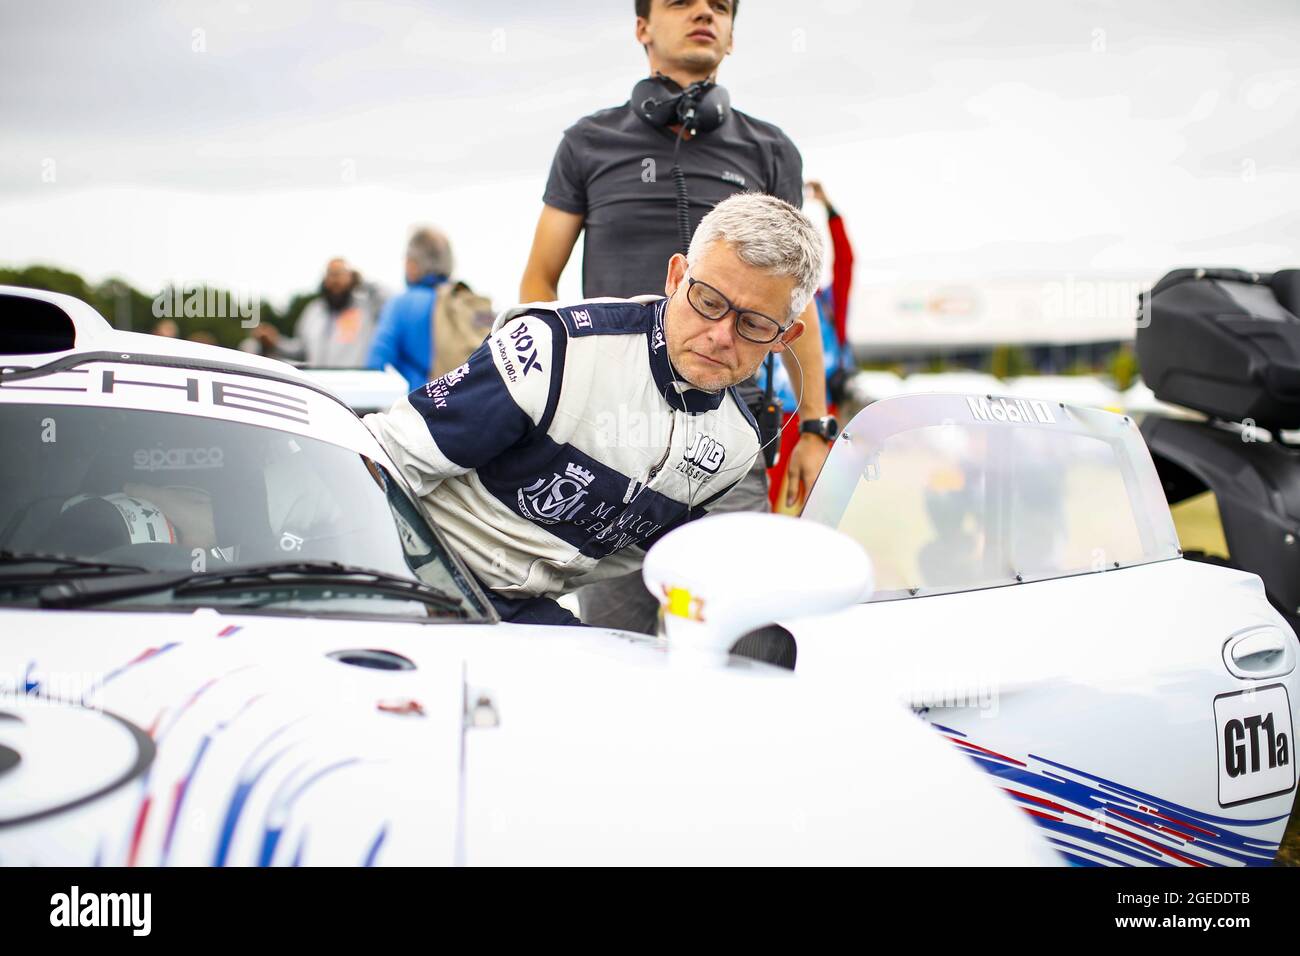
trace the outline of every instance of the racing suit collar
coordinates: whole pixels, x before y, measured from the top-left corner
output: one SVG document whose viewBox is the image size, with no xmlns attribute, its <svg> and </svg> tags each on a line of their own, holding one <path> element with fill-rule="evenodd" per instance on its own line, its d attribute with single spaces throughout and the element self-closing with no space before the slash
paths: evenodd
<svg viewBox="0 0 1300 956">
<path fill-rule="evenodd" d="M 659 393 L 672 408 L 692 414 L 716 410 L 721 404 L 726 393 L 726 388 L 715 392 L 704 391 L 689 384 L 679 375 L 668 356 L 664 323 L 667 299 L 661 299 L 655 306 L 655 313 L 647 339 L 651 369 Z"/>
</svg>

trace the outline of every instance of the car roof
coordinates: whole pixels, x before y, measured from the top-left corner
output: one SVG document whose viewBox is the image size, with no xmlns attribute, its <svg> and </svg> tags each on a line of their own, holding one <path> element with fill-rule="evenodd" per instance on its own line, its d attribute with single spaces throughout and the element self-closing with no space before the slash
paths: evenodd
<svg viewBox="0 0 1300 956">
<path fill-rule="evenodd" d="M 352 411 L 347 402 L 311 375 L 286 362 L 239 350 L 153 334 L 124 331 L 115 328 L 89 304 L 73 296 L 23 287 L 0 285 L 0 369 L 28 369 L 32 371 L 10 371 L 6 378 L 25 377 L 42 369 L 68 368 L 87 360 L 128 361 L 140 364 L 165 365 L 252 375 L 302 386 L 329 398 Z M 68 324 L 60 333 L 71 332 L 70 347 L 36 351 L 5 351 L 5 330 L 7 307 L 14 300 L 45 302 L 56 307 Z"/>
<path fill-rule="evenodd" d="M 227 365 L 231 371 L 250 370 L 273 374 L 313 388 L 319 388 L 311 378 L 285 362 L 238 350 L 146 333 L 117 330 L 88 303 L 70 295 L 14 286 L 0 285 L 0 327 L 4 322 L 6 299 L 19 299 L 46 302 L 58 308 L 70 323 L 73 333 L 71 348 L 33 353 L 0 351 L 7 358 L 23 358 L 23 365 L 42 365 L 75 353 L 104 351 L 135 355 L 157 355 Z"/>
</svg>

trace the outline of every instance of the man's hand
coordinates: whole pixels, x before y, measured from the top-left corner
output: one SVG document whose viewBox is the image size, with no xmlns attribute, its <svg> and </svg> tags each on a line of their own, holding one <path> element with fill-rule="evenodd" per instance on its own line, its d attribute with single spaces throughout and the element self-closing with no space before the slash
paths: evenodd
<svg viewBox="0 0 1300 956">
<path fill-rule="evenodd" d="M 786 510 L 797 511 L 801 509 L 827 458 L 831 443 L 816 434 L 804 434 L 800 438 L 791 453 L 785 479 L 785 492 L 784 505 Z"/>
<path fill-rule="evenodd" d="M 265 346 L 264 347 L 274 350 L 278 348 L 280 338 L 278 329 L 269 322 L 259 322 L 252 330 L 252 336 Z"/>
<path fill-rule="evenodd" d="M 820 321 L 815 302 L 810 300 L 800 318 L 806 330 L 781 356 L 796 396 L 802 395 L 802 401 L 795 413 L 800 422 L 827 416 L 824 359 L 821 340 Z M 784 503 L 785 510 L 798 510 L 818 475 L 829 451 L 829 443 L 818 435 L 806 434 L 799 439 L 791 454 L 786 474 L 786 488 L 784 502 L 777 500 L 778 508 Z"/>
</svg>

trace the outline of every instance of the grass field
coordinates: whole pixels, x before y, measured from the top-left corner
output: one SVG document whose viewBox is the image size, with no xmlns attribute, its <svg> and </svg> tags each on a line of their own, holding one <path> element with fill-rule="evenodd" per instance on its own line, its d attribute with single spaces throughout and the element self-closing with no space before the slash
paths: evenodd
<svg viewBox="0 0 1300 956">
<path fill-rule="evenodd" d="M 1282 866 L 1300 866 L 1300 816 L 1293 807 L 1292 814 L 1278 854 L 1275 861 L 1275 865 Z"/>
</svg>

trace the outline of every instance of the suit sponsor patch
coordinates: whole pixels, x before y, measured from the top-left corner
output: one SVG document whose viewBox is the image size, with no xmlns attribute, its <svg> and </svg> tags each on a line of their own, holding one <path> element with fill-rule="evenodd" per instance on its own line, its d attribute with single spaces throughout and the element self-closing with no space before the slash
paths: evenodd
<svg viewBox="0 0 1300 956">
<path fill-rule="evenodd" d="M 544 524 L 552 524 L 572 519 L 579 511 L 587 494 L 587 488 L 595 479 L 594 473 L 570 461 L 562 474 L 554 472 L 550 478 L 540 478 L 517 492 L 517 502 L 520 512 L 529 519 Z"/>
</svg>

